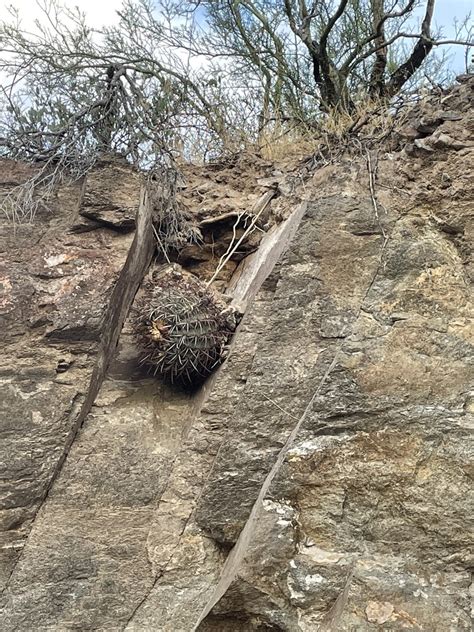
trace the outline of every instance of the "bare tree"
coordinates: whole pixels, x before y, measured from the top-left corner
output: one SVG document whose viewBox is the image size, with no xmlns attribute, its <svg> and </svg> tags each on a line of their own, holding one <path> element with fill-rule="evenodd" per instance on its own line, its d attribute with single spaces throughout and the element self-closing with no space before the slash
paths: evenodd
<svg viewBox="0 0 474 632">
<path fill-rule="evenodd" d="M 77 178 L 84 174 L 103 152 L 112 152 L 143 168 L 162 161 L 183 137 L 189 136 L 217 146 L 228 127 L 221 110 L 216 106 L 216 86 L 209 86 L 203 69 L 192 70 L 188 56 L 170 45 L 165 20 L 155 18 L 149 3 L 125 3 L 117 25 L 95 32 L 88 28 L 83 13 L 61 7 L 56 0 L 46 0 L 42 6 L 44 19 L 37 21 L 34 34 L 23 28 L 18 13 L 12 12 L 10 21 L 0 24 L 0 72 L 7 80 L 1 88 L 0 155 L 36 163 L 38 170 L 28 186 L 16 190 L 4 201 L 3 208 L 15 216 L 31 216 L 50 195 L 56 182 L 64 176 Z M 44 193 L 35 199 L 34 191 Z"/>
<path fill-rule="evenodd" d="M 0 73 L 7 78 L 0 90 L 0 155 L 33 162 L 38 166 L 34 178 L 4 199 L 2 208 L 14 216 L 32 216 L 39 205 L 46 203 L 61 177 L 82 177 L 103 152 L 112 152 L 143 168 L 165 162 L 174 149 L 208 159 L 226 148 L 235 149 L 258 138 L 270 126 L 296 125 L 306 129 L 321 119 L 321 112 L 336 110 L 350 113 L 356 104 L 370 99 L 389 100 L 406 88 L 433 57 L 433 50 L 447 43 L 472 45 L 459 35 L 468 28 L 464 21 L 455 40 L 443 40 L 432 34 L 433 0 L 191 0 L 184 4 L 177 0 L 162 0 L 155 5 L 149 0 L 125 0 L 115 25 L 92 32 L 80 11 L 63 8 L 57 0 L 41 0 L 43 13 L 32 33 L 23 27 L 19 15 L 12 10 L 11 19 L 0 24 Z M 413 18 L 413 11 L 423 5 L 424 15 L 419 29 Z"/>
<path fill-rule="evenodd" d="M 432 50 L 448 44 L 473 45 L 469 38 L 443 39 L 431 30 L 435 0 L 199 0 L 191 3 L 205 11 L 209 25 L 198 40 L 201 51 L 232 59 L 238 68 L 259 79 L 262 87 L 262 117 L 268 119 L 272 116 L 305 118 L 314 113 L 314 104 L 325 112 L 335 107 L 349 112 L 358 100 L 377 97 L 390 99 L 401 92 L 425 65 Z M 424 7 L 424 14 L 420 27 L 416 22 L 415 13 Z M 183 10 L 177 2 L 175 11 Z M 407 52 L 407 43 L 413 44 Z"/>
</svg>

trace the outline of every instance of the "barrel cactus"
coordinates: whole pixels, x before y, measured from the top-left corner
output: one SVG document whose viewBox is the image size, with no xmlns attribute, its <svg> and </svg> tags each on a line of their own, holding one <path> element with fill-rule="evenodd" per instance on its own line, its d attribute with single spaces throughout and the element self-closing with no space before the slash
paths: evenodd
<svg viewBox="0 0 474 632">
<path fill-rule="evenodd" d="M 154 274 L 152 280 L 146 283 L 142 296 L 137 300 L 133 312 L 133 327 L 137 341 L 143 351 L 141 363 L 146 365 L 153 374 L 161 376 L 173 382 L 198 383 L 210 374 L 221 362 L 225 345 L 235 327 L 234 315 L 217 296 L 195 277 L 181 270 L 178 265 L 172 265 L 162 274 Z"/>
</svg>

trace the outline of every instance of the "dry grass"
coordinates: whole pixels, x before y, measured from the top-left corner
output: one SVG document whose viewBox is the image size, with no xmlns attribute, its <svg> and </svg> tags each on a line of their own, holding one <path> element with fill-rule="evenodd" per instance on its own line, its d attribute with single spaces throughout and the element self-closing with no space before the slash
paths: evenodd
<svg viewBox="0 0 474 632">
<path fill-rule="evenodd" d="M 177 165 L 182 163 L 205 164 L 210 160 L 249 151 L 258 154 L 264 159 L 285 166 L 295 165 L 309 157 L 316 164 L 325 164 L 337 161 L 346 153 L 364 153 L 368 149 L 379 147 L 390 138 L 394 130 L 404 124 L 408 108 L 394 107 L 390 111 L 384 102 L 364 101 L 359 103 L 351 113 L 334 109 L 321 115 L 313 125 L 274 121 L 257 140 L 251 130 L 242 129 L 213 144 L 209 144 L 209 135 L 191 134 L 181 142 L 175 142 L 171 152 L 175 157 Z M 32 222 L 39 209 L 47 208 L 58 187 L 67 177 L 65 166 L 61 160 L 47 162 L 27 181 L 7 192 L 0 201 L 0 212 L 8 217 L 14 225 L 24 222 Z M 173 236 L 177 242 L 187 236 L 187 224 L 180 221 L 182 213 L 173 213 L 174 209 L 167 209 L 166 217 L 158 229 L 167 232 L 162 237 L 168 243 Z M 94 162 L 85 160 L 72 175 L 73 179 L 85 175 Z M 169 196 L 173 201 L 177 198 L 172 190 Z"/>
<path fill-rule="evenodd" d="M 358 104 L 352 112 L 333 110 L 326 114 L 322 114 L 320 120 L 313 126 L 295 126 L 289 127 L 275 126 L 273 130 L 262 135 L 258 143 L 258 148 L 263 158 L 278 162 L 285 162 L 311 155 L 317 155 L 325 156 L 329 159 L 340 157 L 343 152 L 354 150 L 359 151 L 364 148 L 378 146 L 389 138 L 394 130 L 405 122 L 405 112 L 400 108 L 394 108 L 391 112 L 387 108 L 387 104 L 379 101 L 366 101 Z"/>
<path fill-rule="evenodd" d="M 365 140 L 376 144 L 386 139 L 396 127 L 403 123 L 404 116 L 401 109 L 396 107 L 391 111 L 387 107 L 386 102 L 375 100 L 359 102 L 351 113 L 334 110 L 327 114 L 321 125 L 321 132 L 334 140 L 344 140 L 351 136 L 356 136 L 361 140 Z"/>
<path fill-rule="evenodd" d="M 293 127 L 288 129 L 269 132 L 262 134 L 259 140 L 257 148 L 260 154 L 264 159 L 276 162 L 285 162 L 294 159 L 298 159 L 314 152 L 318 145 L 318 140 L 314 132 L 308 128 L 305 129 L 301 127 L 297 128 Z"/>
</svg>

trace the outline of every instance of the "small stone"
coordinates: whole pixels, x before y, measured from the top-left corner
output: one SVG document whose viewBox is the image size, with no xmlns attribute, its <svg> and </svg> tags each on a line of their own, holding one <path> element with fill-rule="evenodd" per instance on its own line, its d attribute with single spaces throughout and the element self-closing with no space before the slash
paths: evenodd
<svg viewBox="0 0 474 632">
<path fill-rule="evenodd" d="M 425 139 L 415 139 L 414 144 L 418 149 L 421 149 L 428 152 L 433 152 L 434 150 L 429 143 L 427 143 Z"/>
<path fill-rule="evenodd" d="M 277 188 L 281 180 L 281 177 L 270 177 L 268 178 L 260 178 L 256 181 L 258 185 L 269 189 L 273 189 Z"/>
<path fill-rule="evenodd" d="M 474 79 L 474 74 L 471 73 L 458 75 L 455 80 L 459 83 L 466 83 Z"/>
<path fill-rule="evenodd" d="M 451 110 L 447 110 L 449 111 L 441 111 L 437 113 L 440 118 L 444 121 L 455 121 L 462 120 L 462 115 L 458 112 Z"/>
<path fill-rule="evenodd" d="M 366 614 L 367 620 L 372 623 L 383 624 L 387 622 L 391 617 L 394 611 L 394 608 L 392 604 L 388 602 L 383 602 L 369 601 L 367 606 L 365 610 Z"/>
<path fill-rule="evenodd" d="M 416 128 L 410 125 L 405 125 L 399 130 L 399 134 L 404 138 L 410 139 L 414 139 L 418 137 L 420 135 L 419 134 Z"/>
<path fill-rule="evenodd" d="M 431 141 L 432 146 L 438 149 L 452 149 L 457 150 L 462 149 L 467 147 L 468 145 L 462 142 L 457 140 L 446 134 L 441 134 L 437 137 L 433 137 Z"/>
<path fill-rule="evenodd" d="M 444 120 L 436 116 L 435 116 L 433 117 L 423 117 L 416 127 L 417 131 L 421 134 L 426 135 L 430 135 L 434 133 L 439 126 Z"/>
</svg>

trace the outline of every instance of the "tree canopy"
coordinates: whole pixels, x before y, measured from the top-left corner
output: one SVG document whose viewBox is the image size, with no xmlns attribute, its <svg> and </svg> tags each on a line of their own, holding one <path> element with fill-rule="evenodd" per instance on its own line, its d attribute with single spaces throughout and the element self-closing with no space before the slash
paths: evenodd
<svg viewBox="0 0 474 632">
<path fill-rule="evenodd" d="M 10 19 L 0 23 L 0 70 L 4 79 L 1 90 L 0 155 L 42 163 L 45 178 L 53 171 L 78 177 L 87 171 L 102 151 L 116 152 L 140 167 L 154 165 L 172 152 L 207 159 L 228 148 L 255 141 L 268 127 L 290 125 L 312 128 L 333 110 L 351 114 L 360 103 L 376 100 L 389 106 L 392 98 L 418 87 L 426 74 L 437 82 L 441 70 L 436 52 L 444 43 L 472 47 L 469 16 L 458 28 L 458 37 L 446 41 L 432 27 L 435 0 L 190 0 L 184 4 L 176 0 L 164 0 L 155 4 L 148 0 L 125 0 L 116 23 L 98 30 L 91 29 L 81 11 L 64 8 L 58 0 L 43 0 L 41 17 L 29 31 L 22 25 L 21 16 L 12 9 Z"/>
</svg>

